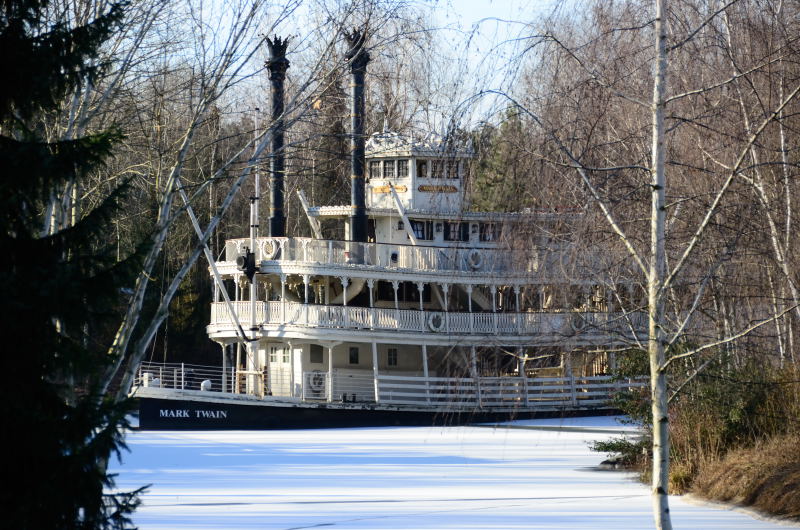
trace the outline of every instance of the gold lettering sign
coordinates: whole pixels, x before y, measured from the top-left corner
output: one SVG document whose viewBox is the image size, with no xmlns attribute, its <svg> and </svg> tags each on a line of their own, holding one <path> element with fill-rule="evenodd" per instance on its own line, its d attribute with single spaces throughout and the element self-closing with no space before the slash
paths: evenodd
<svg viewBox="0 0 800 530">
<path fill-rule="evenodd" d="M 390 186 L 376 186 L 372 188 L 372 193 L 390 193 Z M 399 193 L 404 193 L 408 191 L 407 186 L 404 185 L 394 186 L 395 191 Z"/>
<path fill-rule="evenodd" d="M 459 190 L 454 186 L 448 185 L 418 185 L 418 191 L 423 192 L 428 192 L 451 193 L 455 193 Z"/>
</svg>

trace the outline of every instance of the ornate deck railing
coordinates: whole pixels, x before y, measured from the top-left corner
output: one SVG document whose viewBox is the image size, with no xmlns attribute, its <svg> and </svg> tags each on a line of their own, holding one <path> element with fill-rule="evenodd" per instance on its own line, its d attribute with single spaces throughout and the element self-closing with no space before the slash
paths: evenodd
<svg viewBox="0 0 800 530">
<path fill-rule="evenodd" d="M 325 371 L 304 372 L 300 384 L 285 385 L 292 390 L 286 396 L 275 396 L 302 401 L 321 401 L 357 403 L 374 403 L 428 407 L 444 410 L 483 408 L 481 409 L 594 408 L 605 408 L 614 394 L 623 390 L 647 386 L 645 379 L 616 380 L 610 376 L 522 377 L 425 377 L 413 375 L 378 375 L 376 380 L 371 371 L 363 370 L 334 369 L 333 374 Z M 243 392 L 243 387 L 236 388 L 236 369 L 216 367 L 171 363 L 144 363 L 138 368 L 135 386 L 146 386 L 180 390 L 196 390 L 233 393 Z M 282 382 L 272 381 L 277 387 Z"/>
<path fill-rule="evenodd" d="M 646 314 L 642 313 L 596 312 L 484 312 L 480 313 L 425 311 L 401 309 L 306 304 L 294 302 L 256 302 L 256 322 L 260 325 L 270 326 L 279 325 L 308 327 L 326 329 L 332 328 L 386 330 L 409 332 L 428 332 L 470 335 L 502 335 L 507 334 L 526 335 L 541 334 L 569 336 L 599 334 L 615 334 L 623 336 L 633 336 L 632 330 L 643 330 Z M 234 325 L 226 302 L 212 303 L 210 325 L 215 326 Z M 240 322 L 249 323 L 251 318 L 251 302 L 232 303 Z"/>
<path fill-rule="evenodd" d="M 521 249 L 499 248 L 494 243 L 464 244 L 453 246 L 441 246 L 377 243 L 367 243 L 307 238 L 283 238 L 261 237 L 256 240 L 255 256 L 257 261 L 285 261 L 335 265 L 363 265 L 427 271 L 452 271 L 494 273 L 542 273 L 546 271 L 556 271 L 560 274 L 569 273 L 578 277 L 586 277 L 607 269 L 614 262 L 618 267 L 620 260 L 614 256 L 534 248 Z M 250 246 L 250 239 L 227 239 L 225 247 L 225 261 L 232 262 Z"/>
</svg>

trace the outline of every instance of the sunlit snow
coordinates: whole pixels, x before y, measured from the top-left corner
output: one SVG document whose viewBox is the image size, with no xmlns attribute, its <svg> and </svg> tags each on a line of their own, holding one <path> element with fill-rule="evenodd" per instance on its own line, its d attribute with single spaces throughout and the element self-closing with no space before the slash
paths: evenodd
<svg viewBox="0 0 800 530">
<path fill-rule="evenodd" d="M 152 483 L 133 521 L 141 528 L 247 528 L 292 529 L 312 528 L 405 529 L 612 529 L 653 528 L 648 488 L 634 481 L 629 473 L 595 470 L 603 455 L 588 450 L 590 441 L 614 437 L 613 431 L 633 432 L 610 418 L 581 418 L 564 420 L 539 420 L 515 423 L 510 427 L 373 428 L 324 430 L 192 432 L 131 432 L 126 439 L 131 450 L 114 469 L 121 491 Z M 671 498 L 674 527 L 685 529 L 743 529 L 780 528 L 779 524 L 756 519 L 742 512 L 689 504 L 680 498 Z M 561 430 L 541 430 L 541 426 L 568 426 Z"/>
</svg>

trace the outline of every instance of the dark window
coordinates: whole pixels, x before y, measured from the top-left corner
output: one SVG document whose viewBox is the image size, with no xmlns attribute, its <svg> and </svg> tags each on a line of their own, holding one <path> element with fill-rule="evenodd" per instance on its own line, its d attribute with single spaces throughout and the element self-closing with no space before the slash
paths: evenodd
<svg viewBox="0 0 800 530">
<path fill-rule="evenodd" d="M 321 345 L 315 344 L 310 344 L 310 363 L 317 364 L 323 364 L 323 349 Z"/>
<path fill-rule="evenodd" d="M 447 161 L 447 177 L 453 179 L 459 178 L 459 162 L 456 160 Z"/>
<path fill-rule="evenodd" d="M 422 240 L 433 240 L 433 225 L 432 221 L 424 221 L 410 220 L 412 230 L 416 238 Z"/>
<path fill-rule="evenodd" d="M 428 160 L 416 160 L 416 167 L 417 169 L 416 174 L 417 178 L 428 178 Z"/>
<path fill-rule="evenodd" d="M 349 364 L 359 364 L 359 348 L 357 347 L 350 347 L 349 350 Z"/>
<path fill-rule="evenodd" d="M 499 239 L 501 234 L 501 225 L 494 223 L 480 223 L 480 241 L 495 241 Z"/>
<path fill-rule="evenodd" d="M 381 172 L 380 161 L 370 161 L 369 168 L 369 178 L 381 178 Z"/>
<path fill-rule="evenodd" d="M 397 366 L 398 360 L 398 353 L 397 348 L 389 348 L 387 352 L 387 366 Z"/>
<path fill-rule="evenodd" d="M 469 241 L 469 227 L 467 223 L 450 222 L 446 222 L 444 229 L 444 239 L 448 241 Z"/>
<path fill-rule="evenodd" d="M 442 178 L 444 169 L 444 162 L 440 160 L 432 160 L 431 163 L 431 178 Z"/>
<path fill-rule="evenodd" d="M 394 178 L 395 174 L 395 160 L 384 160 L 383 163 L 383 174 L 384 178 Z"/>
<path fill-rule="evenodd" d="M 397 178 L 403 178 L 408 177 L 408 160 L 403 159 L 397 161 Z"/>
</svg>

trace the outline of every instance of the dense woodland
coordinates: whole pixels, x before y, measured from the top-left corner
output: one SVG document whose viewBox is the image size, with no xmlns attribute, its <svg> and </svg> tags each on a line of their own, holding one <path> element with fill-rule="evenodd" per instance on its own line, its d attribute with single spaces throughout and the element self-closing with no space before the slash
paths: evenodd
<svg viewBox="0 0 800 530">
<path fill-rule="evenodd" d="M 119 5 L 90 0 L 3 2 L 0 18 L 4 72 L 19 72 L 20 83 L 7 82 L 0 94 L 4 200 L 3 246 L 20 258 L 6 265 L 8 305 L 4 325 L 16 352 L 36 350 L 33 360 L 13 362 L 13 378 L 36 381 L 67 408 L 101 408 L 103 413 L 82 415 L 86 431 L 64 427 L 68 413 L 23 428 L 73 440 L 42 449 L 54 460 L 93 444 L 91 432 L 107 434 L 79 466 L 107 485 L 104 461 L 121 444 L 119 408 L 136 364 L 142 360 L 218 364 L 219 347 L 205 338 L 212 284 L 187 205 L 191 207 L 214 257 L 221 253 L 225 238 L 246 235 L 253 171 L 268 172 L 270 131 L 265 36 L 289 36 L 286 120 L 288 235 L 311 234 L 294 193 L 301 188 L 313 204 L 342 204 L 349 196 L 347 72 L 343 31 L 356 27 L 368 32 L 367 133 L 389 129 L 419 136 L 433 132 L 471 144 L 476 154 L 467 179 L 473 209 L 580 212 L 565 226 L 546 226 L 578 252 L 602 253 L 622 280 L 605 286 L 628 311 L 645 310 L 651 315 L 650 341 L 629 345 L 621 373 L 652 374 L 653 394 L 620 397 L 620 406 L 645 423 L 672 425 L 672 468 L 665 465 L 669 440 L 654 432 L 654 497 L 663 497 L 668 475 L 672 491 L 688 491 L 701 471 L 719 464 L 728 452 L 779 439 L 796 448 L 800 405 L 797 364 L 800 359 L 800 271 L 798 162 L 800 158 L 800 3 L 795 0 L 641 0 L 556 3 L 546 14 L 515 22 L 502 63 L 488 52 L 481 63 L 492 75 L 476 75 L 470 32 L 462 33 L 463 46 L 452 46 L 424 3 L 398 0 L 182 1 L 141 0 Z M 99 488 L 49 518 L 30 504 L 14 512 L 19 527 L 80 527 L 125 525 L 99 500 Z M 798 496 L 783 499 L 783 513 L 800 516 Z M 613 289 L 625 282 L 641 286 L 636 297 Z M 660 513 L 656 525 L 669 529 L 668 515 Z M 618 445 L 629 457 L 643 448 Z"/>
</svg>

